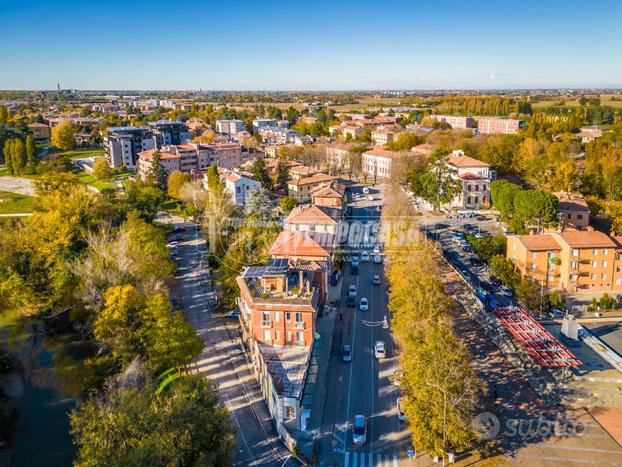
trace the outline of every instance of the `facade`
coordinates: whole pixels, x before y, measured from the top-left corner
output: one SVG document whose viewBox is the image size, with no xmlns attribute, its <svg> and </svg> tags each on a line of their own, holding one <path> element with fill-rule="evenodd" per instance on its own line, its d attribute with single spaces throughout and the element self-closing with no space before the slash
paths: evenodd
<svg viewBox="0 0 622 467">
<path fill-rule="evenodd" d="M 180 145 L 186 143 L 190 138 L 188 126 L 183 122 L 167 120 L 162 120 L 154 122 L 150 122 L 148 127 L 152 130 L 156 140 L 157 147 L 160 147 L 168 145 Z"/>
<path fill-rule="evenodd" d="M 515 120 L 506 118 L 486 117 L 477 117 L 478 127 L 479 134 L 517 134 L 520 129 L 524 127 L 526 121 L 520 120 Z"/>
<path fill-rule="evenodd" d="M 299 178 L 288 181 L 288 195 L 294 197 L 299 202 L 304 202 L 310 200 L 311 194 L 312 191 L 319 186 L 334 181 L 337 177 L 330 176 L 322 173 L 319 173 L 308 177 Z"/>
<path fill-rule="evenodd" d="M 278 126 L 278 122 L 276 119 L 258 118 L 253 120 L 252 125 L 253 127 L 253 131 L 257 131 L 268 128 L 277 128 Z"/>
<path fill-rule="evenodd" d="M 391 176 L 392 165 L 395 160 L 402 158 L 415 156 L 415 154 L 411 152 L 399 152 L 386 150 L 379 146 L 372 148 L 372 150 L 362 153 L 362 159 L 361 163 L 363 172 L 370 176 L 377 177 L 386 178 Z"/>
<path fill-rule="evenodd" d="M 157 140 L 149 128 L 142 126 L 130 126 L 128 127 L 112 127 L 108 128 L 107 133 L 104 137 L 104 145 L 107 159 L 110 166 L 114 168 L 123 166 L 133 170 L 136 166 L 138 157 L 138 153 L 155 149 L 157 148 Z"/>
<path fill-rule="evenodd" d="M 160 151 L 160 156 L 161 164 L 168 174 L 175 170 L 187 173 L 194 171 L 204 171 L 211 165 L 216 165 L 221 168 L 232 169 L 242 164 L 242 153 L 241 146 L 236 143 L 219 143 L 206 145 L 194 143 L 163 146 Z M 138 154 L 138 158 L 137 167 L 139 176 L 144 180 L 152 172 L 152 160 L 155 149 L 143 151 Z"/>
<path fill-rule="evenodd" d="M 225 189 L 231 194 L 233 203 L 237 205 L 245 205 L 249 194 L 252 190 L 261 186 L 261 183 L 251 177 L 253 176 L 246 172 L 237 172 L 224 169 L 220 169 L 221 177 L 225 183 Z M 207 189 L 207 175 L 205 174 L 204 181 L 205 188 Z"/>
<path fill-rule="evenodd" d="M 234 134 L 246 130 L 246 126 L 242 120 L 216 120 L 216 132 L 223 134 Z"/>
<path fill-rule="evenodd" d="M 28 124 L 28 128 L 33 134 L 35 141 L 46 141 L 50 139 L 50 128 L 47 124 L 37 123 Z"/>
<path fill-rule="evenodd" d="M 552 194 L 559 199 L 558 208 L 558 216 L 562 230 L 570 229 L 573 230 L 585 230 L 589 227 L 590 213 L 587 203 L 584 197 L 579 193 L 556 192 Z"/>
<path fill-rule="evenodd" d="M 465 155 L 463 151 L 457 150 L 452 153 L 447 163 L 455 169 L 459 178 L 462 182 L 462 193 L 454 199 L 451 204 L 453 207 L 457 207 L 465 209 L 481 209 L 490 206 L 490 185 L 492 178 L 492 174 L 489 164 L 483 162 Z"/>
<path fill-rule="evenodd" d="M 351 146 L 347 144 L 337 143 L 333 143 L 335 144 L 325 145 L 326 159 L 328 164 L 338 170 L 345 170 L 349 169 L 350 165 L 350 157 L 349 150 Z"/>
<path fill-rule="evenodd" d="M 333 236 L 337 234 L 341 220 L 342 210 L 338 208 L 322 206 L 318 206 L 311 204 L 301 205 L 295 207 L 286 219 L 284 225 L 284 231 L 293 232 L 303 232 L 326 233 Z"/>
<path fill-rule="evenodd" d="M 311 193 L 311 204 L 318 206 L 322 206 L 342 209 L 345 205 L 345 186 L 334 183 L 317 187 Z"/>
<path fill-rule="evenodd" d="M 454 129 L 470 129 L 474 127 L 474 121 L 473 117 L 467 116 L 436 115 L 431 116 L 439 122 L 448 124 Z"/>
<path fill-rule="evenodd" d="M 376 129 L 372 131 L 371 135 L 372 143 L 376 145 L 383 146 L 393 141 L 401 131 L 401 127 L 394 128 L 388 128 Z"/>
<path fill-rule="evenodd" d="M 268 126 L 269 127 L 264 127 L 258 130 L 258 132 L 261 136 L 264 144 L 269 145 L 278 145 L 293 144 L 298 133 L 293 130 L 284 127 Z"/>
<path fill-rule="evenodd" d="M 596 231 L 567 231 L 559 233 L 549 233 L 534 235 L 508 236 L 506 258 L 516 266 L 523 276 L 529 277 L 545 287 L 572 292 L 606 291 L 611 292 L 622 292 L 622 246 L 619 239 Z"/>
</svg>

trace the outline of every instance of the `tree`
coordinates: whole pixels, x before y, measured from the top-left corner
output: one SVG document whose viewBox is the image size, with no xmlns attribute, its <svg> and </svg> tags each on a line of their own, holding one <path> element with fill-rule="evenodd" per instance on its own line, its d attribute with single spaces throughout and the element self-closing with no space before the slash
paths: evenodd
<svg viewBox="0 0 622 467">
<path fill-rule="evenodd" d="M 35 140 L 33 135 L 28 135 L 26 138 L 26 149 L 27 163 L 28 167 L 32 170 L 37 165 L 36 150 Z"/>
<path fill-rule="evenodd" d="M 131 285 L 119 285 L 108 288 L 103 297 L 103 307 L 93 323 L 93 333 L 96 339 L 108 346 L 114 358 L 123 364 L 127 364 L 137 357 L 144 359 L 147 366 L 154 371 L 162 370 L 187 364 L 202 351 L 203 342 L 196 334 L 194 330 L 185 320 L 182 314 L 172 312 L 171 305 L 167 295 L 160 293 L 143 296 Z"/>
<path fill-rule="evenodd" d="M 182 186 L 186 183 L 191 181 L 191 177 L 190 174 L 177 171 L 173 171 L 170 175 L 167 182 L 168 186 L 168 193 L 171 197 L 176 199 L 180 199 L 180 190 Z"/>
<path fill-rule="evenodd" d="M 154 184 L 159 188 L 163 190 L 166 188 L 167 180 L 167 174 L 166 169 L 162 166 L 161 161 L 161 153 L 159 150 L 155 150 L 152 156 L 151 165 L 151 172 L 150 174 L 153 179 Z"/>
<path fill-rule="evenodd" d="M 509 219 L 512 215 L 514 211 L 514 199 L 516 195 L 521 189 L 518 185 L 511 183 L 506 180 L 494 180 L 490 186 L 491 197 L 493 206 L 499 211 L 502 219 Z"/>
<path fill-rule="evenodd" d="M 250 190 L 250 191 L 246 199 L 245 210 L 246 216 L 252 216 L 260 220 L 266 220 L 271 217 L 272 205 L 269 196 L 269 191 L 262 186 L 258 186 Z"/>
<path fill-rule="evenodd" d="M 93 176 L 98 180 L 104 180 L 109 178 L 111 174 L 111 170 L 107 160 L 102 157 L 98 157 L 95 161 L 93 165 Z"/>
<path fill-rule="evenodd" d="M 125 202 L 129 209 L 136 210 L 143 219 L 150 220 L 154 219 L 161 204 L 165 199 L 165 193 L 157 186 L 137 180 L 135 181 L 126 181 Z"/>
<path fill-rule="evenodd" d="M 454 198 L 460 194 L 462 190 L 462 182 L 457 176 L 457 171 L 450 166 L 447 162 L 447 155 L 437 153 L 434 157 L 432 161 L 428 163 L 423 171 L 414 170 L 410 177 L 410 184 L 411 190 L 415 195 L 424 199 L 432 204 L 436 210 L 440 210 L 441 205 L 451 202 Z"/>
<path fill-rule="evenodd" d="M 9 174 L 13 174 L 12 156 L 13 152 L 12 145 L 13 147 L 13 139 L 7 139 L 4 144 L 3 149 L 3 153 L 5 162 L 5 166 L 8 171 Z"/>
<path fill-rule="evenodd" d="M 273 190 L 272 182 L 262 157 L 256 157 L 256 158 L 252 166 L 251 171 L 256 179 L 261 183 L 262 187 L 269 191 Z"/>
<path fill-rule="evenodd" d="M 218 170 L 218 166 L 215 164 L 211 164 L 207 171 L 207 182 L 208 190 L 214 192 L 219 192 L 224 190 L 225 186 L 224 182 L 222 181 Z"/>
<path fill-rule="evenodd" d="M 11 154 L 13 174 L 17 175 L 22 173 L 24 167 L 26 162 L 26 149 L 24 144 L 21 139 L 15 138 L 11 147 Z"/>
<path fill-rule="evenodd" d="M 76 140 L 75 136 L 77 131 L 76 127 L 69 121 L 63 121 L 52 129 L 51 136 L 51 141 L 53 145 L 59 149 L 66 151 L 73 149 L 76 145 Z"/>
<path fill-rule="evenodd" d="M 296 205 L 297 203 L 296 199 L 294 197 L 290 196 L 285 196 L 280 199 L 279 204 L 279 205 L 283 211 L 288 212 L 292 211 Z"/>
<path fill-rule="evenodd" d="M 235 431 L 227 409 L 219 405 L 216 387 L 201 375 L 184 376 L 169 384 L 163 392 L 159 393 L 152 375 L 144 370 L 128 375 L 128 371 L 107 385 L 102 394 L 88 400 L 73 410 L 70 417 L 71 431 L 78 449 L 75 465 L 81 467 L 101 465 L 136 466 L 201 466 L 216 467 L 230 464 L 230 457 L 235 441 Z"/>
<path fill-rule="evenodd" d="M 288 185 L 287 185 L 289 178 L 289 168 L 287 162 L 288 162 L 286 158 L 281 155 L 278 160 L 277 167 L 276 172 L 277 170 L 277 188 L 281 190 L 286 190 Z"/>
</svg>

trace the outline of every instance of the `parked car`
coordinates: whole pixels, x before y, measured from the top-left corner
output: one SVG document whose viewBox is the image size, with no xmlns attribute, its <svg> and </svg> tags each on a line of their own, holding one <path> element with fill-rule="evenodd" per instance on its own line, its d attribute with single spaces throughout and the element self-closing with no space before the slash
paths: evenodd
<svg viewBox="0 0 622 467">
<path fill-rule="evenodd" d="M 499 293 L 507 297 L 512 297 L 513 295 L 513 294 L 512 290 L 508 287 L 504 285 L 501 285 L 499 288 Z"/>
<path fill-rule="evenodd" d="M 367 197 L 368 201 L 372 201 L 374 200 L 374 196 L 370 194 Z"/>
<path fill-rule="evenodd" d="M 369 194 L 369 188 L 367 187 L 363 187 L 363 190 L 362 190 L 364 194 Z"/>
<path fill-rule="evenodd" d="M 467 282 L 471 282 L 472 281 L 472 277 L 468 270 L 465 268 L 461 268 L 460 271 L 460 273 Z"/>
<path fill-rule="evenodd" d="M 397 409 L 398 415 L 397 413 L 398 419 L 399 421 L 404 422 L 406 421 L 406 416 L 404 412 L 402 411 L 401 402 L 402 398 L 398 398 L 397 401 Z"/>
<path fill-rule="evenodd" d="M 472 266 L 477 267 L 481 267 L 483 263 L 482 262 L 482 261 L 477 258 L 473 257 L 472 256 L 469 260 Z"/>
<path fill-rule="evenodd" d="M 351 362 L 352 360 L 352 352 L 351 345 L 347 344 L 344 344 L 343 347 L 342 356 L 342 360 L 345 362 Z"/>
<path fill-rule="evenodd" d="M 386 350 L 385 343 L 382 341 L 376 341 L 374 345 L 374 352 L 375 358 L 379 359 L 387 357 L 386 356 Z"/>
<path fill-rule="evenodd" d="M 487 220 L 486 216 L 481 215 L 477 215 L 479 216 L 476 216 L 476 220 L 479 221 L 485 221 Z"/>
<path fill-rule="evenodd" d="M 490 276 L 489 283 L 494 287 L 498 287 L 501 285 L 501 281 L 497 278 L 494 276 Z"/>
<path fill-rule="evenodd" d="M 379 255 L 375 255 L 373 258 L 373 263 L 377 264 L 381 264 L 382 262 L 382 257 Z"/>
<path fill-rule="evenodd" d="M 374 274 L 372 277 L 372 281 L 373 285 L 380 285 L 380 275 L 378 274 Z"/>
<path fill-rule="evenodd" d="M 185 231 L 185 228 L 181 226 L 177 226 L 171 231 L 174 233 L 180 233 Z"/>
<path fill-rule="evenodd" d="M 549 313 L 550 317 L 554 319 L 563 319 L 566 315 L 567 314 L 563 311 L 558 309 L 551 309 Z"/>
<path fill-rule="evenodd" d="M 366 440 L 367 423 L 365 415 L 355 415 L 354 419 L 353 428 L 353 437 L 352 442 L 357 445 L 365 444 Z"/>
<path fill-rule="evenodd" d="M 361 255 L 361 261 L 366 262 L 368 262 L 370 259 L 369 253 L 367 251 L 363 251 Z"/>
<path fill-rule="evenodd" d="M 374 245 L 373 250 L 373 254 L 375 254 L 376 255 L 380 253 L 380 246 L 378 245 Z"/>
<path fill-rule="evenodd" d="M 364 297 L 360 299 L 359 307 L 361 311 L 367 311 L 368 309 L 368 302 L 367 298 Z"/>
<path fill-rule="evenodd" d="M 355 284 L 351 284 L 349 287 L 349 288 L 348 292 L 350 296 L 356 296 L 357 293 L 356 286 Z"/>
<path fill-rule="evenodd" d="M 235 309 L 228 311 L 225 313 L 225 317 L 228 318 L 233 319 L 237 319 L 240 317 L 240 313 L 238 309 Z"/>
</svg>

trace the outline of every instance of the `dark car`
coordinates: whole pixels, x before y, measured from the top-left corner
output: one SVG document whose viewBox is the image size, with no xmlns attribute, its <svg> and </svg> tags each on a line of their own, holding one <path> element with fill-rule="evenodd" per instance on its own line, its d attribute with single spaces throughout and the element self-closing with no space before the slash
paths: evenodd
<svg viewBox="0 0 622 467">
<path fill-rule="evenodd" d="M 489 281 L 492 286 L 494 287 L 498 287 L 501 285 L 501 281 L 497 278 L 495 276 L 491 276 Z"/>
<path fill-rule="evenodd" d="M 471 257 L 469 260 L 472 266 L 477 267 L 481 267 L 482 265 L 482 261 L 477 258 Z"/>
<path fill-rule="evenodd" d="M 180 233 L 185 231 L 185 228 L 180 226 L 176 226 L 172 231 L 174 233 Z"/>
</svg>

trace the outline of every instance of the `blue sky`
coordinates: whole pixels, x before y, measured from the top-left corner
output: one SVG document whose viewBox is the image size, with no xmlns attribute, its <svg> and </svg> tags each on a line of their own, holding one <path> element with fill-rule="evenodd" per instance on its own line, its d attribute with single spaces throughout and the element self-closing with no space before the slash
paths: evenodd
<svg viewBox="0 0 622 467">
<path fill-rule="evenodd" d="M 240 90 L 508 88 L 512 87 L 622 87 L 622 1 L 616 0 L 524 0 L 516 2 L 485 0 L 403 1 L 331 0 L 302 1 L 186 0 L 119 1 L 115 0 L 0 0 L 0 89 L 53 89 L 58 81 L 63 88 L 96 89 L 214 89 Z"/>
</svg>

